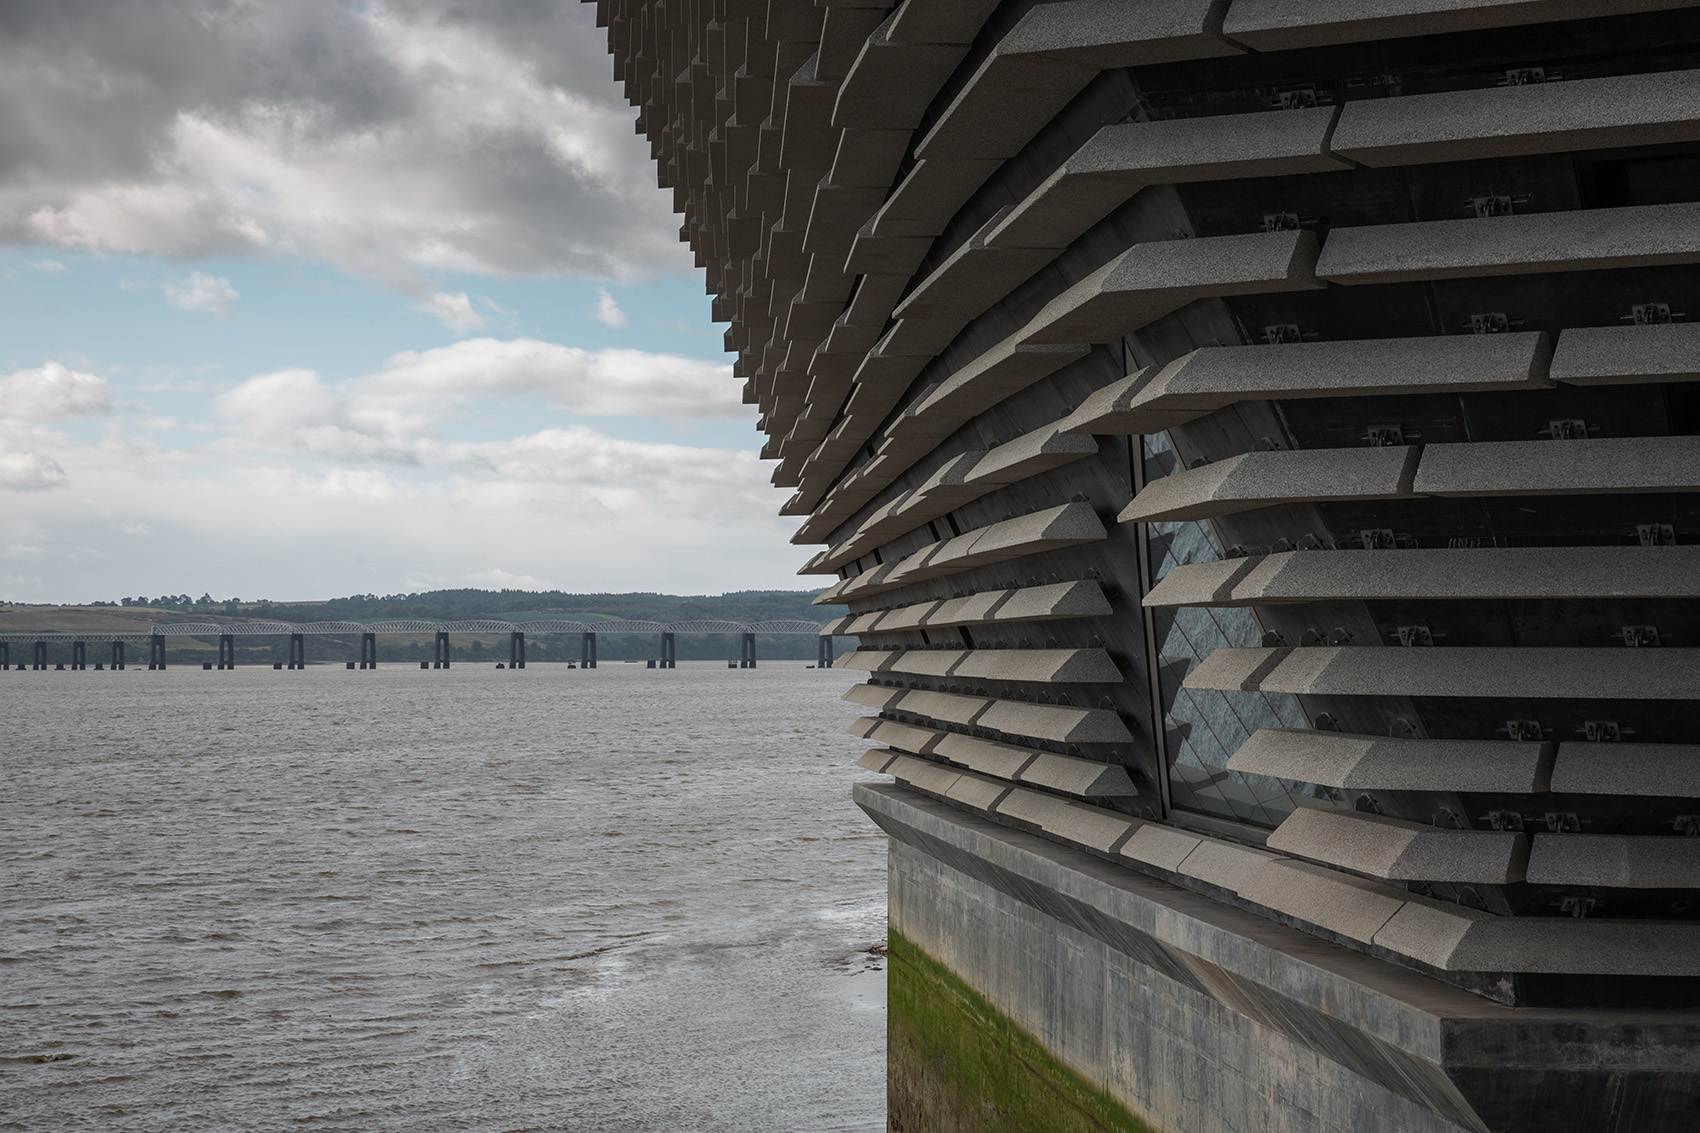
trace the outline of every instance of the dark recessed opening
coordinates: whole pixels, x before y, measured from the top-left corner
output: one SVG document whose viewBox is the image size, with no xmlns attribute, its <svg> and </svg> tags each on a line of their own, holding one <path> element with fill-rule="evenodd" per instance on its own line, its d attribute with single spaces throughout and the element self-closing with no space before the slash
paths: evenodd
<svg viewBox="0 0 1700 1133">
<path fill-rule="evenodd" d="M 1615 207 L 1700 201 L 1700 153 L 1599 161 L 1592 163 L 1593 180 L 1599 204 L 1603 207 Z"/>
<path fill-rule="evenodd" d="M 1670 430 L 1673 435 L 1700 435 L 1700 384 L 1687 383 L 1667 387 L 1667 402 L 1670 421 Z"/>
</svg>

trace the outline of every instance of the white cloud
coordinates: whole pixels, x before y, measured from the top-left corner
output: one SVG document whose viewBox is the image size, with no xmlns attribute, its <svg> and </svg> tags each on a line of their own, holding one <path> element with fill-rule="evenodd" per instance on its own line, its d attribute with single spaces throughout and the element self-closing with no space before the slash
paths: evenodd
<svg viewBox="0 0 1700 1133">
<path fill-rule="evenodd" d="M 296 369 L 258 376 L 215 399 L 215 409 L 233 431 L 208 447 L 217 452 L 313 457 L 335 465 L 318 479 L 316 491 L 346 500 L 392 503 L 405 499 L 417 475 L 450 476 L 489 492 L 526 494 L 537 490 L 578 489 L 567 510 L 580 515 L 677 513 L 700 520 L 745 509 L 758 499 L 762 508 L 773 507 L 767 470 L 752 452 L 615 438 L 578 423 L 502 439 L 473 441 L 445 439 L 436 428 L 465 397 L 535 392 L 541 385 L 534 373 L 475 367 L 434 369 L 413 357 L 375 375 L 332 386 L 312 371 Z M 580 359 L 582 375 L 606 382 L 628 359 Z M 623 410 L 617 395 L 601 388 L 579 394 L 579 403 Z M 348 466 L 384 462 L 396 471 Z"/>
<path fill-rule="evenodd" d="M 440 585 L 531 586 L 531 580 L 579 592 L 654 590 L 687 593 L 809 585 L 793 575 L 799 554 L 787 543 L 792 524 L 773 514 L 786 493 L 770 486 L 764 464 L 746 452 L 638 442 L 576 426 L 497 441 L 427 444 L 424 463 L 371 469 L 330 466 L 321 457 L 221 450 L 211 445 L 143 454 L 135 444 L 66 438 L 52 449 L 72 485 L 62 492 L 10 492 L 0 515 L 0 544 L 40 547 L 53 572 L 22 563 L 6 597 L 35 601 L 113 598 L 124 592 L 237 592 L 249 597 L 322 597 L 357 590 L 394 591 L 428 578 Z M 111 561 L 126 562 L 120 590 Z M 135 538 L 144 525 L 153 535 L 145 545 Z M 25 482 L 61 481 L 50 472 Z M 242 516 L 263 516 L 264 522 L 232 522 Z"/>
<path fill-rule="evenodd" d="M 41 420 L 95 415 L 108 412 L 111 407 L 111 390 L 105 379 L 95 375 L 71 370 L 57 362 L 50 362 L 39 368 L 17 371 L 9 375 L 0 375 L 0 414 L 24 419 Z"/>
<path fill-rule="evenodd" d="M 611 327 L 618 328 L 626 325 L 627 317 L 607 288 L 597 287 L 598 300 L 590 312 L 591 317 Z"/>
<path fill-rule="evenodd" d="M 0 488 L 26 490 L 41 490 L 66 486 L 69 481 L 64 469 L 53 458 L 41 453 L 0 451 Z"/>
<path fill-rule="evenodd" d="M 473 309 L 471 301 L 466 292 L 451 293 L 437 292 L 419 303 L 418 307 L 435 318 L 449 329 L 459 332 L 485 329 L 485 319 Z"/>
<path fill-rule="evenodd" d="M 229 313 L 240 299 L 240 295 L 227 279 L 195 271 L 178 284 L 166 284 L 164 289 L 168 302 L 183 311 L 221 315 Z"/>
<path fill-rule="evenodd" d="M 26 267 L 36 271 L 52 274 L 61 273 L 67 270 L 64 264 L 58 260 L 46 259 L 45 260 L 29 262 Z"/>
<path fill-rule="evenodd" d="M 539 483 L 603 489 L 602 501 L 633 503 L 661 498 L 697 501 L 692 505 L 717 513 L 726 510 L 722 505 L 735 497 L 750 498 L 770 492 L 766 470 L 754 455 L 742 450 L 714 449 L 614 438 L 583 426 L 571 426 L 498 441 L 450 443 L 441 447 L 441 458 L 453 465 L 513 484 Z"/>
<path fill-rule="evenodd" d="M 289 369 L 255 377 L 212 399 L 215 413 L 232 427 L 237 436 L 219 443 L 223 449 L 235 451 L 301 452 L 339 460 L 415 463 L 419 460 L 418 443 L 430 426 L 431 417 L 417 413 L 411 415 L 369 410 L 347 394 L 346 387 L 333 387 L 312 370 Z"/>
<path fill-rule="evenodd" d="M 535 397 L 551 410 L 588 416 L 638 416 L 683 419 L 739 417 L 748 414 L 728 366 L 680 356 L 614 349 L 591 351 L 528 339 L 500 340 L 479 337 L 432 350 L 394 354 L 377 372 L 333 385 L 312 370 L 292 369 L 254 377 L 213 399 L 215 413 L 235 431 L 225 447 L 310 453 L 340 460 L 422 463 L 483 458 L 435 439 L 438 425 L 465 411 L 472 400 Z"/>
<path fill-rule="evenodd" d="M 516 573 L 497 568 L 468 573 L 464 579 L 481 587 L 496 589 L 545 590 L 559 589 L 558 584 L 527 574 Z"/>
<path fill-rule="evenodd" d="M 0 461 L 0 485 L 68 488 L 52 492 L 8 492 L 0 516 L 0 544 L 40 548 L 40 558 L 7 562 L 6 596 L 19 600 L 85 600 L 141 591 L 320 597 L 357 590 L 394 591 L 428 576 L 444 586 L 552 586 L 579 591 L 650 589 L 685 593 L 809 584 L 792 575 L 799 555 L 787 542 L 792 524 L 773 514 L 786 493 L 768 485 L 767 467 L 747 451 L 636 441 L 576 425 L 490 440 L 446 440 L 428 427 L 390 437 L 363 419 L 339 387 L 301 369 L 261 376 L 231 391 L 215 436 L 192 435 L 182 447 L 160 448 L 126 415 L 96 436 L 0 417 L 0 453 L 23 454 Z M 406 461 L 361 468 L 361 450 L 389 443 Z M 282 426 L 278 433 L 257 432 L 268 415 Z M 120 589 L 111 564 L 124 562 Z"/>
<path fill-rule="evenodd" d="M 378 372 L 351 382 L 355 394 L 373 401 L 414 401 L 426 397 L 451 398 L 537 396 L 554 410 L 596 416 L 633 415 L 667 418 L 734 418 L 748 415 L 729 364 L 629 349 L 587 350 L 524 338 L 509 340 L 477 338 L 430 350 L 398 353 L 387 360 Z"/>
<path fill-rule="evenodd" d="M 345 498 L 369 501 L 386 501 L 396 498 L 399 493 L 396 482 L 380 471 L 367 469 L 333 469 L 322 480 L 324 491 Z"/>
<path fill-rule="evenodd" d="M 328 423 L 338 416 L 341 408 L 336 394 L 311 370 L 296 368 L 257 376 L 216 397 L 213 404 L 221 416 L 251 428 L 290 430 Z"/>
</svg>

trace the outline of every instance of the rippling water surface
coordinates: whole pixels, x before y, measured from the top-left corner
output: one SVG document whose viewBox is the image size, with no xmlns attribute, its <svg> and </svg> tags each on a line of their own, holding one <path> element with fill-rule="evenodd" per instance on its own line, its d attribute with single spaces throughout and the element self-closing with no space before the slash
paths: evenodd
<svg viewBox="0 0 1700 1133">
<path fill-rule="evenodd" d="M 856 711 L 838 699 L 854 675 L 777 662 L 751 672 L 689 663 L 672 672 L 612 664 L 588 673 L 547 664 L 512 673 L 486 667 L 204 671 L 0 672 L 5 719 L 0 840 L 0 1128 L 38 1130 L 874 1130 L 884 1127 L 884 971 L 868 949 L 884 941 L 884 841 L 847 798 L 859 745 L 841 730 Z"/>
</svg>

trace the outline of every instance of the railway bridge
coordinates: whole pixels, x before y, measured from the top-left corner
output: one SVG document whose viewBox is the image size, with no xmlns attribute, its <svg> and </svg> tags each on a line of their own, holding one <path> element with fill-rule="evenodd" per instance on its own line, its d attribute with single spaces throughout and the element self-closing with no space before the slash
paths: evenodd
<svg viewBox="0 0 1700 1133">
<path fill-rule="evenodd" d="M 526 636 L 573 634 L 581 636 L 579 668 L 596 669 L 598 635 L 656 634 L 659 650 L 650 667 L 676 668 L 676 636 L 681 633 L 724 634 L 740 638 L 740 656 L 728 664 L 740 668 L 756 668 L 756 635 L 807 635 L 819 638 L 818 668 L 832 667 L 832 640 L 823 624 L 804 620 L 745 622 L 722 620 L 691 620 L 675 622 L 546 620 L 519 622 L 485 619 L 440 622 L 406 619 L 367 622 L 336 621 L 305 623 L 269 621 L 161 623 L 133 631 L 96 633 L 47 631 L 0 633 L 0 671 L 13 669 L 11 647 L 15 644 L 31 647 L 28 660 L 18 659 L 17 669 L 47 670 L 47 644 L 70 641 L 72 650 L 71 670 L 88 669 L 88 642 L 110 643 L 110 668 L 117 670 L 128 666 L 127 645 L 146 645 L 148 669 L 166 669 L 166 639 L 180 637 L 217 640 L 219 660 L 202 667 L 222 669 L 236 668 L 235 640 L 239 637 L 284 637 L 289 641 L 288 662 L 275 662 L 273 668 L 304 669 L 307 636 L 359 637 L 360 659 L 347 661 L 347 668 L 376 669 L 379 636 L 434 636 L 433 660 L 420 662 L 420 668 L 448 669 L 451 664 L 450 638 L 452 634 L 508 635 L 510 670 L 526 667 Z M 94 669 L 107 667 L 97 660 Z"/>
</svg>

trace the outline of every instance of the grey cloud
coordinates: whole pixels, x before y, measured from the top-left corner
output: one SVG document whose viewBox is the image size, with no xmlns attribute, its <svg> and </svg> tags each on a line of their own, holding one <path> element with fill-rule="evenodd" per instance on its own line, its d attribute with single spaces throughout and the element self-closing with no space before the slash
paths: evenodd
<svg viewBox="0 0 1700 1133">
<path fill-rule="evenodd" d="M 668 211 L 609 70 L 591 7 L 563 0 L 351 4 L 312 0 L 0 0 L 0 241 L 187 255 L 283 250 L 328 259 L 415 290 L 431 268 L 612 277 L 685 264 L 672 240 Z"/>
<path fill-rule="evenodd" d="M 0 451 L 0 489 L 33 490 L 44 490 L 66 486 L 69 481 L 62 467 L 51 457 L 41 453 Z"/>
</svg>

